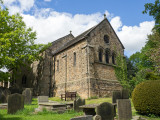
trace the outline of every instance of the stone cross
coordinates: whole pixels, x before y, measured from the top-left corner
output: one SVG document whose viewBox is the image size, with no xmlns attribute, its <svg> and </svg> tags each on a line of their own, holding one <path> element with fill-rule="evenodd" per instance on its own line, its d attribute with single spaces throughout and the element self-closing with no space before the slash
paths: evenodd
<svg viewBox="0 0 160 120">
<path fill-rule="evenodd" d="M 129 99 L 118 99 L 117 101 L 118 115 L 118 120 L 128 120 L 132 119 L 131 103 Z"/>
<path fill-rule="evenodd" d="M 8 114 L 13 114 L 17 112 L 19 110 L 25 109 L 24 108 L 24 96 L 20 94 L 16 93 L 14 94 L 9 95 L 8 100 Z"/>
</svg>

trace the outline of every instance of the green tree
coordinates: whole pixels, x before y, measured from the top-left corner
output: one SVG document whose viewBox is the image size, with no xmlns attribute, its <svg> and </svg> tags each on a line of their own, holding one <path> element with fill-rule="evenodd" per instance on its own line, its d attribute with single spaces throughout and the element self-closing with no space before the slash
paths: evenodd
<svg viewBox="0 0 160 120">
<path fill-rule="evenodd" d="M 26 27 L 25 23 L 23 22 L 23 18 L 18 14 L 10 15 L 8 9 L 4 6 L 2 1 L 0 1 L 0 69 L 4 68 L 11 69 L 16 69 L 20 66 L 27 63 L 30 63 L 39 58 L 38 56 L 40 51 L 41 51 L 47 47 L 47 46 L 40 44 L 35 44 L 36 34 L 36 32 L 33 32 L 31 28 Z M 0 80 L 3 80 L 2 79 L 6 80 L 8 73 L 4 73 L 1 71 L 0 70 L 1 78 Z"/>
<path fill-rule="evenodd" d="M 146 46 L 148 46 L 148 49 L 146 53 L 149 57 L 150 61 L 154 62 L 153 63 L 154 70 L 159 76 L 160 74 L 160 33 L 156 31 L 153 31 L 153 34 L 149 35 L 148 36 L 148 40 Z"/>
<path fill-rule="evenodd" d="M 160 35 L 157 31 L 153 30 L 153 33 L 150 35 L 148 35 L 148 39 L 145 46 L 141 49 L 141 51 L 134 54 L 129 57 L 131 58 L 129 58 L 131 62 L 135 67 L 137 69 L 136 74 L 130 81 L 132 85 L 132 89 L 134 89 L 135 86 L 140 83 L 147 80 L 155 80 L 160 79 L 160 40 Z"/>
<path fill-rule="evenodd" d="M 148 3 L 143 6 L 145 6 L 145 10 L 143 12 L 145 15 L 148 11 L 149 12 L 149 16 L 150 15 L 151 17 L 152 15 L 155 20 L 155 29 L 159 31 L 160 34 L 160 1 L 159 0 L 155 0 L 155 2 L 153 3 Z"/>
</svg>

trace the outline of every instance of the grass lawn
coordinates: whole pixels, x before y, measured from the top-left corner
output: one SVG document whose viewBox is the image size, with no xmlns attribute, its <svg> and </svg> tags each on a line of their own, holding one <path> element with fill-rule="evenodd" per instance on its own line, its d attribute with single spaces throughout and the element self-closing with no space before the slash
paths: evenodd
<svg viewBox="0 0 160 120">
<path fill-rule="evenodd" d="M 44 110 L 43 112 L 39 112 L 38 114 L 34 114 L 33 112 L 35 108 L 38 108 L 37 101 L 37 99 L 33 99 L 32 104 L 33 105 L 27 105 L 23 106 L 26 108 L 24 110 L 20 111 L 19 110 L 16 114 L 12 115 L 8 115 L 7 112 L 7 110 L 0 110 L 0 120 L 70 120 L 70 118 L 72 118 L 76 116 L 80 116 L 84 113 L 83 112 L 79 112 L 79 113 L 72 111 L 68 111 L 62 114 L 59 114 L 55 112 L 49 112 Z"/>
<path fill-rule="evenodd" d="M 33 99 L 32 104 L 33 105 L 25 105 L 25 109 L 21 111 L 19 111 L 15 114 L 13 115 L 9 115 L 7 114 L 7 110 L 0 110 L 0 120 L 70 120 L 70 118 L 74 118 L 72 117 L 83 115 L 83 112 L 79 112 L 79 113 L 72 111 L 68 111 L 62 114 L 59 114 L 55 112 L 49 112 L 44 110 L 43 112 L 39 112 L 38 114 L 34 114 L 34 109 L 38 107 L 37 103 L 37 99 Z M 111 104 L 112 100 L 111 98 L 100 98 L 98 99 L 92 99 L 86 100 L 86 104 L 93 104 L 97 103 L 96 104 L 104 102 L 110 102 Z M 160 117 L 156 117 L 152 115 L 151 117 L 143 116 L 141 116 L 148 119 L 146 120 L 160 120 Z M 61 101 L 60 98 L 55 97 L 53 98 L 48 98 L 51 100 L 60 102 L 64 102 L 65 101 Z M 137 115 L 139 116 L 135 109 L 134 108 L 132 103 L 132 114 L 133 116 Z"/>
</svg>

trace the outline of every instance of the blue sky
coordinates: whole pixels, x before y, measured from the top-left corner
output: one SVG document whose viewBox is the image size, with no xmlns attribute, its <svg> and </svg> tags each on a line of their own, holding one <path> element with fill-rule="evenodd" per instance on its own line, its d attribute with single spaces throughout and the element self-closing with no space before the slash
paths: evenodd
<svg viewBox="0 0 160 120">
<path fill-rule="evenodd" d="M 141 22 L 145 21 L 149 21 L 153 20 L 153 18 L 146 14 L 142 14 L 142 12 L 144 9 L 144 4 L 150 2 L 154 2 L 154 0 L 51 0 L 50 2 L 46 2 L 43 0 L 38 0 L 40 1 L 36 1 L 36 3 L 37 7 L 42 8 L 51 8 L 55 10 L 55 11 L 62 12 L 72 13 L 73 15 L 78 14 L 90 14 L 98 12 L 104 13 L 103 12 L 106 10 L 113 14 L 117 16 L 121 16 L 121 19 L 125 25 L 137 25 Z"/>
<path fill-rule="evenodd" d="M 151 30 L 154 26 L 154 22 L 153 18 L 146 14 L 141 14 L 144 9 L 144 4 L 150 2 L 154 2 L 154 0 L 4 0 L 5 5 L 9 8 L 10 14 L 14 14 L 14 13 L 18 12 L 22 15 L 27 26 L 32 27 L 37 33 L 37 38 L 36 43 L 46 43 L 51 42 L 63 36 L 68 34 L 71 29 L 74 36 L 76 36 L 95 25 L 99 23 L 103 18 L 103 14 L 105 13 L 108 19 L 125 47 L 125 55 L 129 56 L 138 51 L 144 46 L 147 38 L 147 34 L 151 34 Z"/>
</svg>

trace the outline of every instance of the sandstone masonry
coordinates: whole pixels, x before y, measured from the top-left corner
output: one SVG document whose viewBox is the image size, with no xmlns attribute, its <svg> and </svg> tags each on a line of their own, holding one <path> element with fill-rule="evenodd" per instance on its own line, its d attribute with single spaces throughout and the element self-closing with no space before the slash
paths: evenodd
<svg viewBox="0 0 160 120">
<path fill-rule="evenodd" d="M 32 62 L 30 70 L 23 69 L 21 73 L 17 79 L 16 85 L 22 89 L 26 87 L 32 87 L 34 95 L 40 95 L 59 96 L 66 91 L 76 91 L 83 98 L 87 98 L 93 96 L 97 96 L 101 97 L 106 96 L 111 96 L 112 91 L 119 90 L 122 88 L 116 78 L 114 68 L 116 64 L 116 55 L 120 54 L 123 55 L 124 51 L 124 47 L 114 31 L 112 27 L 106 18 L 95 26 L 76 37 L 74 37 L 70 32 L 70 34 L 59 39 L 53 42 L 51 47 L 47 48 L 42 54 L 41 52 L 42 59 L 38 61 Z"/>
</svg>

